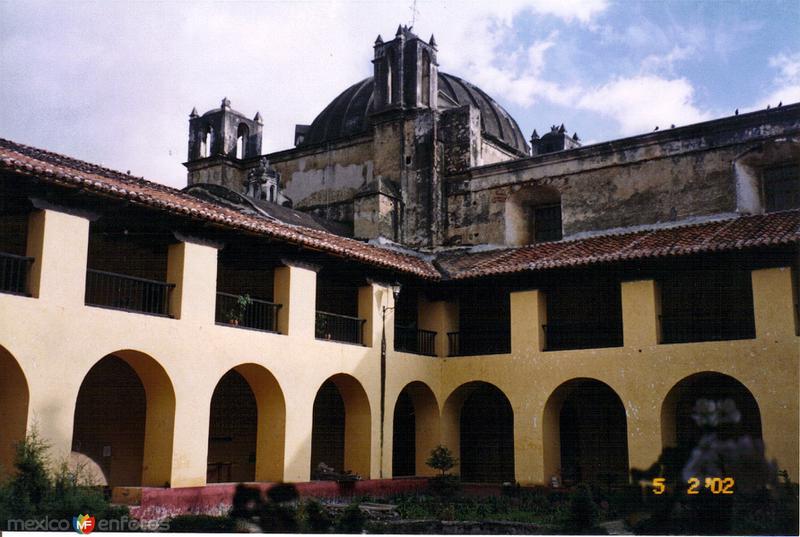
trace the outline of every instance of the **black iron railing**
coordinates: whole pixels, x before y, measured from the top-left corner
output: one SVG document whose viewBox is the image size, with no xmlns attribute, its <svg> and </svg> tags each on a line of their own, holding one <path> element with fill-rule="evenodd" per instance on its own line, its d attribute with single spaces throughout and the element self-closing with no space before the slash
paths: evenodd
<svg viewBox="0 0 800 537">
<path fill-rule="evenodd" d="M 169 316 L 169 296 L 175 284 L 124 275 L 115 273 L 89 269 L 87 275 L 85 303 L 90 305 L 156 315 Z"/>
<path fill-rule="evenodd" d="M 755 338 L 754 318 L 750 317 L 736 317 L 729 315 L 671 315 L 660 315 L 661 329 L 661 342 L 666 344 L 675 343 L 745 339 Z"/>
<path fill-rule="evenodd" d="M 317 339 L 351 343 L 363 345 L 363 326 L 366 321 L 360 318 L 336 314 L 326 312 L 316 311 L 315 336 Z"/>
<path fill-rule="evenodd" d="M 566 321 L 550 320 L 543 327 L 546 337 L 545 351 L 615 347 L 622 346 L 623 342 L 622 323 L 610 323 L 606 321 Z"/>
<path fill-rule="evenodd" d="M 239 295 L 217 292 L 215 319 L 216 323 L 271 332 L 278 332 L 277 325 L 278 311 L 283 305 L 257 299 L 253 299 L 246 295 Z"/>
<path fill-rule="evenodd" d="M 436 356 L 435 344 L 436 332 L 412 328 L 401 327 L 395 326 L 395 334 L 394 347 L 396 351 L 431 356 Z"/>
<path fill-rule="evenodd" d="M 505 354 L 510 353 L 510 337 L 508 333 L 500 332 L 448 332 L 448 356 L 468 356 L 490 354 Z"/>
<path fill-rule="evenodd" d="M 0 253 L 0 292 L 23 295 L 29 295 L 28 282 L 28 278 L 30 267 L 35 258 L 5 253 Z"/>
</svg>

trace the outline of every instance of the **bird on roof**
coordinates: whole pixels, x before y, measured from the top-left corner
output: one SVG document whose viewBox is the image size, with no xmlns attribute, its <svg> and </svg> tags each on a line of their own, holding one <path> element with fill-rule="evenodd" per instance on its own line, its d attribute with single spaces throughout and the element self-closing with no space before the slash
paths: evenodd
<svg viewBox="0 0 800 537">
<path fill-rule="evenodd" d="M 654 131 L 658 131 L 659 130 L 659 126 L 656 126 L 654 129 Z"/>
<path fill-rule="evenodd" d="M 737 107 L 735 110 L 735 115 L 738 116 L 739 114 L 739 110 Z"/>
<path fill-rule="evenodd" d="M 781 107 L 782 105 L 782 101 L 779 101 L 778 105 L 777 106 L 777 107 Z"/>
</svg>

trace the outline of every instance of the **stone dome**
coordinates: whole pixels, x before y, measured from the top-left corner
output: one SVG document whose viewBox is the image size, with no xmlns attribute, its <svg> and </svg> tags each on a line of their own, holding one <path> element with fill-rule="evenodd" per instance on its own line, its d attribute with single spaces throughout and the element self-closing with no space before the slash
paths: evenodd
<svg viewBox="0 0 800 537">
<path fill-rule="evenodd" d="M 470 104 L 481 111 L 481 128 L 483 135 L 495 140 L 523 156 L 529 155 L 529 147 L 518 125 L 508 112 L 482 90 L 459 77 L 438 72 L 438 109 L 444 110 Z M 316 144 L 353 136 L 367 132 L 373 107 L 374 79 L 369 77 L 351 86 L 334 99 L 314 120 L 301 146 Z"/>
</svg>

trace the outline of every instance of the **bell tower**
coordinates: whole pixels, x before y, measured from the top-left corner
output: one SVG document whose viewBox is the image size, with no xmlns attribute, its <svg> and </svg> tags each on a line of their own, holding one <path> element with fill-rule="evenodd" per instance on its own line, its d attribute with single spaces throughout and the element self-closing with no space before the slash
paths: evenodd
<svg viewBox="0 0 800 537">
<path fill-rule="evenodd" d="M 253 167 L 246 162 L 259 158 L 261 150 L 263 122 L 259 112 L 250 120 L 244 114 L 232 109 L 230 100 L 226 97 L 221 102 L 220 107 L 199 115 L 195 107 L 189 115 L 188 161 L 184 164 L 188 170 L 188 185 L 201 182 L 224 185 L 237 191 L 241 188 L 242 178 L 246 176 L 246 168 Z"/>
<path fill-rule="evenodd" d="M 427 43 L 414 34 L 409 27 L 399 26 L 394 39 L 385 43 L 379 34 L 374 45 L 374 57 L 373 61 L 375 86 L 373 112 L 378 113 L 389 110 L 426 108 L 436 110 L 438 90 L 438 69 L 436 41 L 432 35 Z"/>
</svg>

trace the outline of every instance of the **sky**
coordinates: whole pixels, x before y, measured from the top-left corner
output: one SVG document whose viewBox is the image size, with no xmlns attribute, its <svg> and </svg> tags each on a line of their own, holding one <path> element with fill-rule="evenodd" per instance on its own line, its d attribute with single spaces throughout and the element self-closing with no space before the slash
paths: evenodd
<svg viewBox="0 0 800 537">
<path fill-rule="evenodd" d="M 0 137 L 54 151 L 177 187 L 185 187 L 189 113 L 195 105 L 202 115 L 228 96 L 234 108 L 251 117 L 259 110 L 264 120 L 263 153 L 292 147 L 295 124 L 307 124 L 346 87 L 372 74 L 372 46 L 378 34 L 391 40 L 399 24 L 413 24 L 415 33 L 426 39 L 435 33 L 440 70 L 463 78 L 482 88 L 511 113 L 527 138 L 562 123 L 587 144 L 728 116 L 737 108 L 742 112 L 800 100 L 800 0 L 726 1 L 549 0 L 437 1 L 286 1 L 210 2 L 84 1 L 38 2 L 0 0 Z"/>
</svg>

